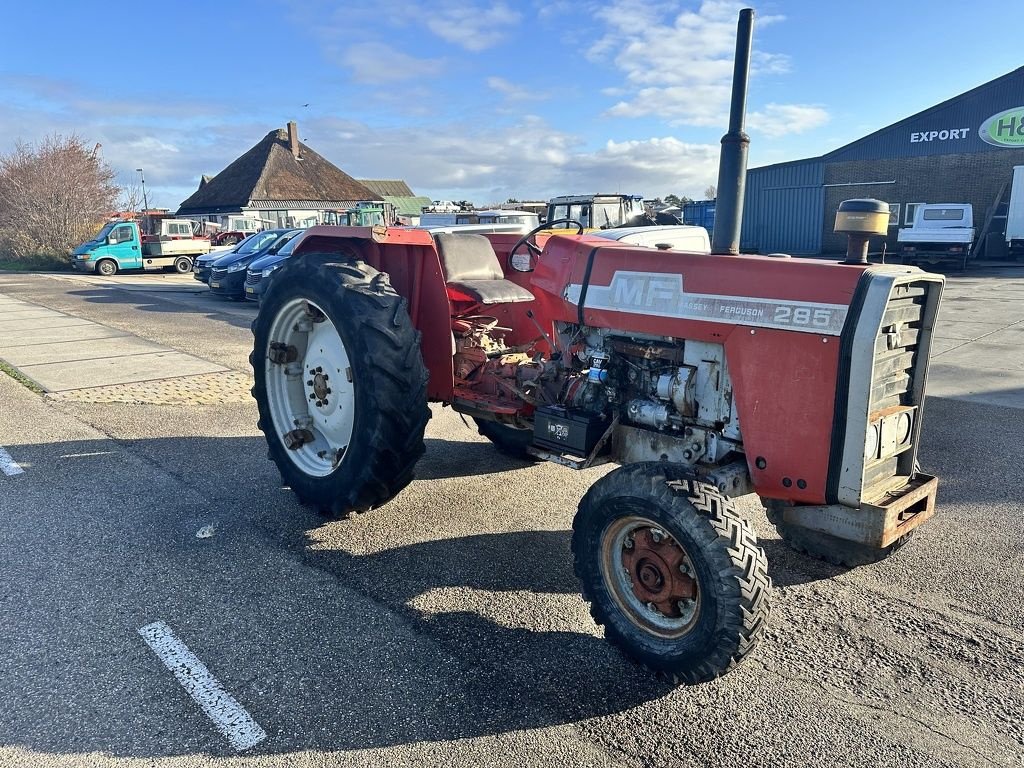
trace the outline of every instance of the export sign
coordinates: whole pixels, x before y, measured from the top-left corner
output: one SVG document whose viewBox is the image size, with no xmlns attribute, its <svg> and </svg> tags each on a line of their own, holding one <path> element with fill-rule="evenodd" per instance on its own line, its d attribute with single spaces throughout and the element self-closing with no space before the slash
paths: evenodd
<svg viewBox="0 0 1024 768">
<path fill-rule="evenodd" d="M 988 118 L 980 126 L 978 135 L 982 140 L 991 145 L 1006 147 L 1024 147 L 1024 106 L 1003 111 Z"/>
</svg>

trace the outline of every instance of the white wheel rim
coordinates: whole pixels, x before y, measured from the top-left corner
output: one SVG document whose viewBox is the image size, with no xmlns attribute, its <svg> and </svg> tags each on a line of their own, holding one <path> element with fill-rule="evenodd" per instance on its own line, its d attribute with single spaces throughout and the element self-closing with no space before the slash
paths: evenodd
<svg viewBox="0 0 1024 768">
<path fill-rule="evenodd" d="M 298 469 L 310 476 L 323 477 L 334 471 L 346 454 L 351 439 L 354 421 L 355 393 L 351 366 L 346 347 L 336 328 L 321 307 L 305 299 L 293 299 L 282 307 L 271 324 L 269 342 L 295 347 L 298 359 L 290 363 L 271 363 L 268 344 L 264 359 L 266 387 L 273 429 L 286 447 L 286 453 Z M 285 435 L 307 429 L 313 439 L 291 449 Z"/>
</svg>

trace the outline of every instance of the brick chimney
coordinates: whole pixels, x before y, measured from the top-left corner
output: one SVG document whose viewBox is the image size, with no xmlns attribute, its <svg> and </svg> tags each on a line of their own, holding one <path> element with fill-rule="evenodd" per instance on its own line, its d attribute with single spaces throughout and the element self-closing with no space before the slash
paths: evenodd
<svg viewBox="0 0 1024 768">
<path fill-rule="evenodd" d="M 288 137 L 290 149 L 293 156 L 296 160 L 300 160 L 299 147 L 299 140 L 297 130 L 297 125 L 295 121 L 289 121 L 287 125 L 288 133 Z"/>
</svg>

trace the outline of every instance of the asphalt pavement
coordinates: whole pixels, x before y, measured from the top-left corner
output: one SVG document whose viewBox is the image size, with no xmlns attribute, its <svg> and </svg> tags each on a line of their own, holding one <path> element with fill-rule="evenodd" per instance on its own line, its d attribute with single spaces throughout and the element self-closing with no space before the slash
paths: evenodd
<svg viewBox="0 0 1024 768">
<path fill-rule="evenodd" d="M 435 407 L 416 481 L 385 507 L 344 521 L 329 521 L 298 505 L 267 458 L 253 402 L 155 404 L 135 395 L 113 402 L 39 395 L 0 375 L 0 765 L 262 765 L 967 766 L 1020 765 L 1024 746 L 1024 504 L 1021 500 L 1024 370 L 1016 337 L 1024 328 L 1024 269 L 956 276 L 948 282 L 931 385 L 920 457 L 925 469 L 941 477 L 938 513 L 900 553 L 875 566 L 850 571 L 825 565 L 785 549 L 752 499 L 742 502 L 767 551 L 775 586 L 770 631 L 749 661 L 719 681 L 693 687 L 671 687 L 632 664 L 604 642 L 579 596 L 569 557 L 570 523 L 578 501 L 603 468 L 581 472 L 506 459 L 448 409 Z M 213 298 L 188 277 L 0 275 L 0 295 L 110 328 L 244 375 L 255 307 Z M 139 631 L 160 622 L 172 635 L 161 656 Z"/>
</svg>

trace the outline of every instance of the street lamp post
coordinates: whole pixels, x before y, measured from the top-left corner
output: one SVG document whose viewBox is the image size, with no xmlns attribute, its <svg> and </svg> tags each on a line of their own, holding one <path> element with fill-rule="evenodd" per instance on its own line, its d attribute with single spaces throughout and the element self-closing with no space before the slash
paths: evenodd
<svg viewBox="0 0 1024 768">
<path fill-rule="evenodd" d="M 144 200 L 144 213 L 143 211 L 144 220 L 148 220 L 148 201 L 145 184 L 144 169 L 140 167 L 135 170 L 140 173 L 142 189 Z M 147 223 L 149 221 L 144 221 L 144 228 Z"/>
</svg>

